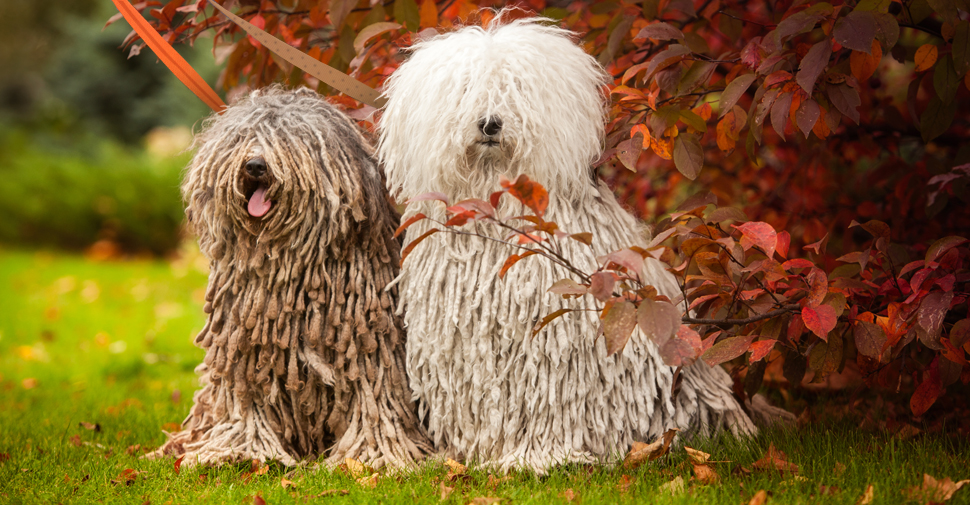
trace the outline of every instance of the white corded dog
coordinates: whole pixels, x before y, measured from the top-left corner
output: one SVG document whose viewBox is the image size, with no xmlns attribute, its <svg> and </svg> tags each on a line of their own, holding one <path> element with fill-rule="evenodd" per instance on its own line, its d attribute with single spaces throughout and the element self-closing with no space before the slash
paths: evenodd
<svg viewBox="0 0 970 505">
<path fill-rule="evenodd" d="M 674 370 L 663 363 L 654 344 L 637 332 L 620 354 L 608 357 L 603 339 L 596 339 L 599 323 L 597 312 L 573 312 L 551 323 L 533 339 L 530 334 L 536 321 L 562 307 L 592 307 L 592 299 L 566 300 L 545 290 L 569 273 L 541 259 L 530 258 L 513 267 L 502 281 L 497 274 L 513 248 L 478 237 L 439 233 L 419 244 L 403 265 L 399 283 L 408 334 L 407 365 L 411 384 L 437 450 L 499 468 L 522 467 L 542 471 L 555 464 L 576 461 L 608 461 L 625 452 L 633 441 L 650 441 L 672 427 L 691 433 L 711 433 L 723 427 L 736 434 L 752 434 L 757 430 L 732 394 L 728 373 L 700 362 L 684 369 L 679 393 L 673 394 Z M 388 101 L 380 123 L 379 159 L 384 163 L 391 193 L 401 201 L 428 192 L 442 192 L 453 201 L 468 198 L 488 199 L 502 173 L 511 180 L 523 173 L 548 188 L 550 201 L 546 217 L 567 232 L 592 231 L 595 252 L 573 240 L 562 243 L 564 255 L 574 264 L 591 273 L 597 266 L 595 256 L 647 242 L 646 230 L 621 207 L 610 190 L 592 174 L 591 164 L 602 152 L 606 107 L 604 87 L 608 77 L 596 61 L 573 42 L 574 34 L 548 25 L 545 19 L 531 19 L 462 29 L 415 45 L 411 56 L 390 78 L 385 88 Z M 658 261 L 645 261 L 646 282 L 672 298 L 681 293 L 674 278 Z M 418 213 L 443 219 L 443 206 L 437 202 L 418 202 L 408 206 L 405 219 Z M 409 241 L 436 224 L 426 220 L 409 227 Z M 479 222 L 477 232 L 501 239 L 505 234 Z M 507 216 L 522 209 L 500 208 Z"/>
</svg>

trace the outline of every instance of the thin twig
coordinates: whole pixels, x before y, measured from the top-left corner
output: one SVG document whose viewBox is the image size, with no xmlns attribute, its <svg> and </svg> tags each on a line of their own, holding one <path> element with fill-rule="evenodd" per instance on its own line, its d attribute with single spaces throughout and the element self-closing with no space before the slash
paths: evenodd
<svg viewBox="0 0 970 505">
<path fill-rule="evenodd" d="M 760 315 L 742 319 L 718 319 L 683 317 L 682 322 L 690 324 L 723 325 L 743 325 L 771 318 L 788 313 L 795 312 L 802 307 L 797 304 L 783 306 L 783 308 Z"/>
</svg>

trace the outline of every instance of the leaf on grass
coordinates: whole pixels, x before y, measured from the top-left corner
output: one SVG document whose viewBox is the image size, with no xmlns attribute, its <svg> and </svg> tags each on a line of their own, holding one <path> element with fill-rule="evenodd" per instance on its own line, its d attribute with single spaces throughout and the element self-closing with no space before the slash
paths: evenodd
<svg viewBox="0 0 970 505">
<path fill-rule="evenodd" d="M 764 505 L 766 501 L 768 496 L 766 491 L 762 489 L 757 492 L 752 498 L 747 505 Z"/>
<path fill-rule="evenodd" d="M 661 494 L 666 493 L 674 495 L 681 493 L 685 490 L 685 482 L 682 476 L 678 476 L 670 481 L 660 486 L 658 490 Z"/>
<path fill-rule="evenodd" d="M 175 460 L 175 461 L 173 465 L 175 474 L 178 475 L 180 474 L 180 468 L 185 457 L 184 455 Z"/>
<path fill-rule="evenodd" d="M 867 487 L 856 503 L 856 505 L 869 505 L 873 502 L 874 498 L 874 486 L 870 484 Z"/>
<path fill-rule="evenodd" d="M 753 464 L 753 468 L 763 471 L 777 471 L 783 473 L 787 472 L 794 473 L 798 473 L 798 465 L 788 462 L 787 456 L 781 451 L 771 444 L 764 457 Z"/>
<path fill-rule="evenodd" d="M 632 303 L 624 300 L 613 304 L 609 309 L 603 321 L 604 329 L 604 336 L 608 355 L 612 355 L 620 351 L 624 348 L 637 324 L 636 319 L 636 309 Z"/>
<path fill-rule="evenodd" d="M 349 494 L 349 490 L 345 489 L 329 489 L 317 494 L 316 497 L 320 498 L 332 496 L 345 496 Z"/>
<path fill-rule="evenodd" d="M 110 482 L 115 485 L 121 485 L 130 486 L 136 481 L 139 474 L 144 473 L 130 468 L 127 468 L 120 473 L 116 478 L 111 480 Z"/>
<path fill-rule="evenodd" d="M 464 475 L 467 471 L 467 466 L 464 465 L 448 457 L 445 462 L 445 466 L 449 468 L 449 473 L 453 473 L 455 475 Z"/>
<path fill-rule="evenodd" d="M 626 493 L 629 489 L 634 483 L 636 479 L 627 474 L 623 474 L 618 482 L 617 487 L 621 493 Z"/>
<path fill-rule="evenodd" d="M 266 501 L 263 497 L 259 495 L 255 495 L 254 497 L 253 495 L 253 505 L 266 505 Z"/>
<path fill-rule="evenodd" d="M 375 489 L 380 478 L 380 474 L 374 473 L 368 476 L 358 478 L 356 481 L 361 487 Z"/>
<path fill-rule="evenodd" d="M 101 432 L 101 428 L 100 424 L 96 423 L 82 422 L 81 421 L 78 425 L 88 430 L 97 432 Z"/>
<path fill-rule="evenodd" d="M 670 429 L 655 441 L 649 444 L 638 442 L 634 442 L 630 450 L 624 459 L 623 464 L 623 468 L 629 470 L 635 469 L 645 462 L 655 460 L 669 453 L 670 445 L 678 429 Z"/>
<path fill-rule="evenodd" d="M 575 501 L 576 499 L 576 495 L 572 488 L 567 488 L 566 490 L 561 493 L 561 495 L 564 499 L 566 502 L 571 503 Z"/>
<path fill-rule="evenodd" d="M 913 500 L 936 503 L 940 503 L 950 500 L 956 491 L 969 484 L 970 480 L 962 480 L 958 482 L 954 482 L 948 477 L 941 480 L 938 480 L 930 475 L 924 473 L 922 485 L 917 487 L 908 488 L 903 492 Z"/>
<path fill-rule="evenodd" d="M 280 484 L 283 489 L 294 488 L 296 487 L 296 483 L 293 482 L 284 477 L 281 477 L 281 479 Z"/>
</svg>

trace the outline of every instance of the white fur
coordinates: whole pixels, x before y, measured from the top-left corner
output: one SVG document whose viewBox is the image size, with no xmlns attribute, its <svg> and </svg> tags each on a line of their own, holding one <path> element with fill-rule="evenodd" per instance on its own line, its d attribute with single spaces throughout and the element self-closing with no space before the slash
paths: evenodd
<svg viewBox="0 0 970 505">
<path fill-rule="evenodd" d="M 679 394 L 672 394 L 673 369 L 663 364 L 655 345 L 638 332 L 620 354 L 608 358 L 603 339 L 597 339 L 598 318 L 595 312 L 574 312 L 554 321 L 534 338 L 529 337 L 536 321 L 561 307 L 594 307 L 593 299 L 565 300 L 545 290 L 568 273 L 537 256 L 516 264 L 501 281 L 497 274 L 512 248 L 476 237 L 439 233 L 422 242 L 405 261 L 399 279 L 407 332 L 408 376 L 436 449 L 501 468 L 526 467 L 541 471 L 554 464 L 573 461 L 608 461 L 624 452 L 633 441 L 649 441 L 671 427 L 705 434 L 725 426 L 736 433 L 752 433 L 756 430 L 730 393 L 730 378 L 723 370 L 698 363 L 685 369 Z M 452 200 L 486 197 L 496 189 L 499 173 L 512 179 L 522 172 L 548 188 L 551 202 L 546 217 L 568 232 L 593 231 L 594 251 L 574 241 L 562 242 L 564 255 L 587 272 L 596 268 L 595 257 L 624 247 L 646 244 L 646 231 L 591 174 L 590 163 L 600 155 L 606 109 L 604 87 L 607 77 L 599 65 L 571 40 L 572 34 L 536 19 L 482 28 L 470 27 L 416 45 L 412 56 L 391 77 L 385 90 L 389 100 L 380 124 L 379 158 L 384 163 L 391 192 L 401 200 L 430 191 L 444 192 Z M 645 262 L 646 281 L 673 298 L 680 292 L 675 280 L 658 261 Z M 504 123 L 496 145 L 487 146 L 478 122 L 496 116 Z M 421 211 L 439 219 L 445 215 L 439 202 L 421 202 L 408 206 L 405 219 Z M 436 225 L 422 220 L 408 230 L 409 241 Z M 474 224 L 479 233 L 498 238 L 505 235 L 488 224 Z M 516 205 L 504 205 L 502 213 L 520 212 Z"/>
</svg>

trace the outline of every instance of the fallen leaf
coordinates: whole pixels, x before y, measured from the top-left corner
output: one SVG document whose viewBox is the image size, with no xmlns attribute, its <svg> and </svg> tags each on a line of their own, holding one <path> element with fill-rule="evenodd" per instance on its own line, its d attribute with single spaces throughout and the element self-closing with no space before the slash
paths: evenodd
<svg viewBox="0 0 970 505">
<path fill-rule="evenodd" d="M 490 505 L 502 501 L 502 498 L 488 497 L 476 497 L 469 503 L 476 505 Z"/>
<path fill-rule="evenodd" d="M 343 489 L 329 489 L 331 490 L 326 490 L 316 495 L 317 498 L 320 498 L 332 496 L 344 496 L 349 494 L 349 490 Z"/>
<path fill-rule="evenodd" d="M 369 476 L 356 479 L 356 482 L 363 487 L 370 488 L 376 488 L 380 475 L 379 473 L 374 473 Z"/>
<path fill-rule="evenodd" d="M 620 479 L 619 483 L 617 484 L 617 488 L 623 493 L 627 492 L 630 487 L 632 486 L 635 481 L 635 478 L 630 476 L 626 474 L 623 474 Z"/>
<path fill-rule="evenodd" d="M 116 478 L 111 480 L 110 482 L 115 485 L 123 484 L 127 486 L 131 485 L 137 480 L 137 476 L 141 473 L 143 473 L 130 468 L 127 468 L 120 473 Z"/>
<path fill-rule="evenodd" d="M 766 501 L 768 496 L 766 490 L 759 490 L 752 498 L 748 503 L 748 505 L 764 505 Z"/>
<path fill-rule="evenodd" d="M 101 427 L 100 424 L 95 423 L 83 422 L 83 421 L 79 423 L 80 426 L 88 430 L 99 432 L 101 431 Z"/>
<path fill-rule="evenodd" d="M 567 488 L 561 495 L 567 502 L 571 502 L 575 501 L 576 497 L 576 496 L 572 488 Z"/>
<path fill-rule="evenodd" d="M 131 445 L 126 448 L 126 453 L 129 455 L 133 455 L 141 449 L 141 445 L 139 444 L 133 444 L 135 445 Z"/>
<path fill-rule="evenodd" d="M 184 455 L 175 460 L 174 465 L 174 470 L 176 475 L 180 475 L 180 468 L 182 464 L 182 462 L 185 456 Z"/>
<path fill-rule="evenodd" d="M 670 429 L 650 445 L 639 442 L 634 442 L 623 462 L 623 467 L 628 470 L 636 468 L 646 461 L 653 461 L 669 453 L 670 445 L 673 438 L 678 430 Z"/>
<path fill-rule="evenodd" d="M 444 465 L 450 469 L 450 473 L 454 473 L 456 475 L 464 475 L 467 471 L 467 467 L 464 465 L 450 458 L 445 461 Z"/>
<path fill-rule="evenodd" d="M 444 482 L 439 483 L 439 496 L 441 501 L 444 501 L 448 499 L 454 490 L 454 487 L 446 486 Z"/>
<path fill-rule="evenodd" d="M 658 490 L 661 494 L 665 492 L 672 494 L 677 494 L 684 491 L 685 487 L 685 483 L 684 479 L 680 475 L 674 479 L 660 486 Z"/>
<path fill-rule="evenodd" d="M 819 485 L 818 491 L 820 495 L 833 495 L 838 494 L 841 490 L 836 486 Z"/>
<path fill-rule="evenodd" d="M 874 499 L 874 486 L 870 484 L 865 490 L 864 492 L 857 501 L 855 505 L 870 505 Z"/>
<path fill-rule="evenodd" d="M 954 482 L 948 477 L 941 480 L 938 480 L 928 474 L 924 473 L 922 486 L 918 487 L 907 488 L 904 492 L 913 500 L 921 500 L 927 503 L 932 502 L 938 503 L 950 500 L 954 493 L 966 485 L 970 484 L 970 480 L 963 480 L 958 482 Z"/>
<path fill-rule="evenodd" d="M 354 478 L 357 479 L 367 476 L 371 473 L 367 469 L 362 463 L 354 459 L 346 458 L 345 463 L 346 469 L 349 475 Z"/>
<path fill-rule="evenodd" d="M 34 378 L 24 378 L 21 382 L 23 389 L 29 390 L 34 388 L 38 386 L 38 381 Z"/>
<path fill-rule="evenodd" d="M 500 484 L 512 480 L 512 477 L 509 475 L 503 476 L 505 477 L 498 478 L 491 474 L 489 474 L 487 484 L 487 486 L 492 488 L 493 490 Z"/>
<path fill-rule="evenodd" d="M 701 451 L 685 446 L 684 448 L 687 453 L 689 461 L 693 464 L 706 464 L 710 458 L 710 454 Z"/>
<path fill-rule="evenodd" d="M 260 496 L 256 494 L 253 498 L 253 505 L 266 505 L 266 503 L 264 499 Z"/>
<path fill-rule="evenodd" d="M 284 477 L 282 477 L 280 483 L 281 487 L 285 489 L 293 487 L 294 488 L 296 487 L 296 483 L 287 479 Z"/>
<path fill-rule="evenodd" d="M 694 479 L 702 484 L 715 484 L 720 481 L 720 477 L 712 467 L 706 464 L 693 464 L 694 475 Z"/>
<path fill-rule="evenodd" d="M 75 446 L 76 447 L 80 447 L 82 444 L 79 435 L 73 435 L 69 440 L 71 444 Z"/>
<path fill-rule="evenodd" d="M 782 452 L 777 449 L 771 444 L 766 454 L 762 459 L 757 461 L 753 464 L 754 468 L 764 471 L 772 470 L 776 470 L 780 472 L 786 472 L 798 473 L 798 466 L 787 461 L 787 456 Z"/>
</svg>

